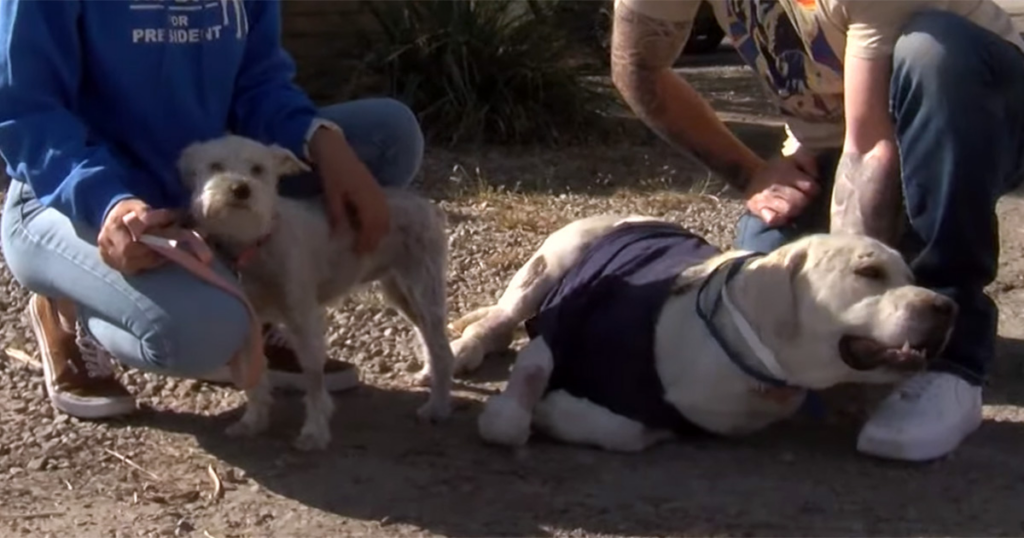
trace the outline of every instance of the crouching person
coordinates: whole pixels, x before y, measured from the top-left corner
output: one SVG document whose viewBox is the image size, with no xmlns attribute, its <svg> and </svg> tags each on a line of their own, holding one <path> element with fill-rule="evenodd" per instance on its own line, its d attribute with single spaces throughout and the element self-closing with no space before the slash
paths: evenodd
<svg viewBox="0 0 1024 538">
<path fill-rule="evenodd" d="M 47 392 L 55 408 L 80 418 L 105 418 L 134 411 L 134 397 L 115 379 L 112 359 L 141 370 L 183 377 L 227 381 L 227 364 L 248 338 L 249 316 L 243 304 L 133 240 L 122 219 L 131 213 L 144 216 L 152 234 L 176 225 L 189 196 L 176 173 L 175 162 L 186 145 L 232 132 L 286 148 L 313 164 L 316 173 L 290 178 L 282 186 L 285 195 L 323 198 L 335 225 L 345 226 L 345 204 L 359 221 L 357 249 L 371 250 L 388 227 L 389 217 L 380 185 L 405 186 L 418 170 L 424 142 L 415 116 L 399 102 L 384 99 L 355 101 L 318 109 L 292 81 L 295 66 L 280 44 L 280 2 L 237 0 L 238 9 L 189 12 L 188 23 L 206 38 L 201 42 L 170 42 L 164 34 L 137 33 L 136 28 L 165 28 L 168 15 L 163 9 L 139 10 L 130 2 L 5 0 L 0 8 L 0 151 L 12 180 L 3 208 L 2 243 L 4 258 L 17 281 L 33 293 L 28 311 L 42 358 Z M 265 347 L 272 384 L 302 386 L 297 360 L 283 335 L 267 326 Z M 358 385 L 358 371 L 349 363 L 327 361 L 327 385 L 337 392 Z M 226 264 L 214 264 L 223 277 L 234 278 Z"/>
<path fill-rule="evenodd" d="M 763 80 L 786 118 L 790 137 L 783 155 L 765 162 L 732 135 L 710 107 L 686 82 L 671 71 L 672 61 L 686 39 L 699 4 L 696 0 L 617 0 L 612 45 L 612 78 L 633 110 L 669 142 L 699 158 L 745 195 L 748 212 L 738 222 L 736 247 L 765 253 L 810 232 L 864 233 L 902 249 L 919 284 L 954 299 L 959 306 L 955 329 L 941 359 L 897 388 L 874 413 L 859 435 L 858 448 L 863 453 L 897 460 L 929 460 L 952 452 L 982 422 L 982 389 L 995 348 L 997 310 L 983 289 L 996 277 L 999 249 L 996 203 L 1002 195 L 1019 186 L 1024 168 L 1024 43 L 1007 14 L 995 0 L 934 1 L 788 0 L 776 2 L 711 2 L 741 56 Z"/>
</svg>

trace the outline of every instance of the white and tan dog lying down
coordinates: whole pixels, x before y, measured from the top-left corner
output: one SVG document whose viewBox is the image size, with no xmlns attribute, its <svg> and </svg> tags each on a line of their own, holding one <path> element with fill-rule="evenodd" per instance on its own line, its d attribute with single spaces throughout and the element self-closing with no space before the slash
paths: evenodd
<svg viewBox="0 0 1024 538">
<path fill-rule="evenodd" d="M 819 390 L 843 383 L 891 383 L 919 370 L 945 346 L 958 307 L 950 299 L 912 284 L 911 272 L 898 253 L 872 238 L 814 234 L 763 256 L 737 251 L 722 253 L 677 226 L 648 217 L 624 217 L 604 215 L 575 221 L 551 234 L 514 277 L 496 305 L 474 311 L 451 325 L 462 336 L 452 343 L 458 372 L 477 369 L 486 354 L 509 346 L 515 327 L 525 322 L 531 339 L 517 356 L 505 391 L 489 398 L 478 420 L 479 435 L 487 442 L 510 446 L 525 445 L 533 429 L 561 441 L 617 451 L 638 451 L 693 429 L 723 436 L 747 435 L 795 414 L 809 390 Z"/>
<path fill-rule="evenodd" d="M 424 420 L 437 421 L 449 416 L 453 358 L 445 329 L 447 314 L 446 289 L 447 244 L 444 213 L 429 200 L 403 190 L 385 189 L 391 215 L 391 228 L 373 253 L 357 258 L 352 250 L 354 235 L 347 229 L 331 235 L 323 205 L 319 200 L 294 200 L 278 196 L 278 179 L 310 168 L 285 148 L 264 145 L 250 139 L 231 135 L 190 145 L 179 158 L 180 173 L 192 193 L 190 215 L 197 230 L 236 264 L 242 287 L 262 320 L 284 323 L 306 377 L 305 421 L 294 446 L 308 450 L 325 448 L 331 439 L 329 421 L 335 408 L 324 384 L 323 365 L 327 358 L 325 309 L 366 283 L 380 282 L 384 297 L 414 328 L 422 349 L 424 368 L 416 377 L 417 384 L 430 384 L 430 396 L 417 413 Z M 253 435 L 268 428 L 271 392 L 265 377 L 256 388 L 248 391 L 245 414 L 228 431 L 236 435 Z"/>
</svg>

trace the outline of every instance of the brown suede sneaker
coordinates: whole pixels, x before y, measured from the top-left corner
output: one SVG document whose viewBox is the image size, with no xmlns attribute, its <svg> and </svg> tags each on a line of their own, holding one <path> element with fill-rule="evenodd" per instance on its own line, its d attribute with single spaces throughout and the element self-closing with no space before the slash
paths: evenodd
<svg viewBox="0 0 1024 538">
<path fill-rule="evenodd" d="M 94 419 L 107 418 L 129 414 L 135 410 L 135 399 L 116 378 L 113 369 L 112 357 L 79 326 L 76 333 L 66 330 L 61 324 L 53 301 L 40 295 L 33 295 L 29 304 L 30 321 L 37 340 L 44 372 L 45 387 L 53 406 L 66 414 L 83 419 Z"/>
<path fill-rule="evenodd" d="M 264 340 L 264 352 L 267 359 L 267 376 L 272 387 L 301 391 L 305 390 L 305 381 L 299 360 L 285 335 L 275 326 L 267 324 L 263 326 Z M 324 365 L 325 387 L 330 392 L 343 392 L 357 387 L 360 383 L 360 373 L 355 365 L 345 361 L 327 360 Z M 200 378 L 204 381 L 221 384 L 231 384 L 230 371 L 226 368 L 221 368 Z"/>
</svg>

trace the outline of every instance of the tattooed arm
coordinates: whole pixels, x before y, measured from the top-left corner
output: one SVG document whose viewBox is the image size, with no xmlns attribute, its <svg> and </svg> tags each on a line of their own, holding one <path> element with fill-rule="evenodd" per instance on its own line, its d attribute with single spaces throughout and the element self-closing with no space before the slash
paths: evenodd
<svg viewBox="0 0 1024 538">
<path fill-rule="evenodd" d="M 842 156 L 837 167 L 831 207 L 831 231 L 868 235 L 894 246 L 901 222 L 902 194 L 900 180 L 899 157 L 893 126 L 888 106 L 891 71 L 891 60 L 888 56 L 866 59 L 848 54 L 844 64 L 844 81 L 846 134 Z"/>
<path fill-rule="evenodd" d="M 673 72 L 672 67 L 692 29 L 692 22 L 671 22 L 642 14 L 617 1 L 615 7 L 611 48 L 611 69 L 613 82 L 625 101 L 644 123 L 677 149 L 692 155 L 735 188 L 744 191 L 756 171 L 764 167 L 764 161 L 732 134 L 705 100 L 685 81 Z M 697 2 L 693 2 L 693 11 L 697 10 Z"/>
</svg>

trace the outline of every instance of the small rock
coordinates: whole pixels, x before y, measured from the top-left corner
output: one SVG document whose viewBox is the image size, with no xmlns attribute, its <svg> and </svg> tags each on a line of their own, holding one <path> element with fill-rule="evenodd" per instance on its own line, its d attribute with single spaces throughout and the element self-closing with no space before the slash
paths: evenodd
<svg viewBox="0 0 1024 538">
<path fill-rule="evenodd" d="M 174 536 L 183 536 L 188 534 L 194 531 L 195 529 L 194 525 L 184 518 L 178 521 L 174 530 Z"/>
<path fill-rule="evenodd" d="M 40 471 L 45 469 L 48 459 L 45 455 L 31 460 L 26 467 L 30 471 Z"/>
</svg>

